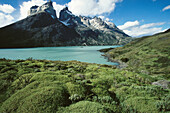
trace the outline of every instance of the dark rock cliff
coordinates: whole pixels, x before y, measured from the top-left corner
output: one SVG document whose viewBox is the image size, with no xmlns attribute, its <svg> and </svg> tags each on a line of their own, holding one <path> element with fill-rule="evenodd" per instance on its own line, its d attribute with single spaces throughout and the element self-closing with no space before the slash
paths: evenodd
<svg viewBox="0 0 170 113">
<path fill-rule="evenodd" d="M 39 13 L 35 15 L 30 16 L 23 20 L 22 20 L 10 25 L 3 28 L 0 28 L 0 48 L 11 48 L 30 47 L 39 47 L 58 46 L 70 46 L 81 45 L 81 38 L 77 32 L 65 26 L 60 22 L 56 19 L 53 19 L 48 13 L 42 12 L 44 13 Z"/>
</svg>

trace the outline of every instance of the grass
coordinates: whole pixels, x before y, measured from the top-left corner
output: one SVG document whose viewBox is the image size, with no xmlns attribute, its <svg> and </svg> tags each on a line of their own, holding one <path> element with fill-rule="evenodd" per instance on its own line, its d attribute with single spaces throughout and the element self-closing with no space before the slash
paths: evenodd
<svg viewBox="0 0 170 113">
<path fill-rule="evenodd" d="M 128 69 L 124 70 L 117 69 L 113 66 L 102 65 L 85 63 L 74 61 L 63 62 L 61 61 L 34 60 L 33 59 L 23 60 L 12 60 L 0 59 L 0 90 L 1 88 L 0 97 L 0 112 L 14 112 L 18 113 L 25 112 L 25 113 L 29 112 L 35 113 L 39 112 L 62 113 L 75 113 L 81 112 L 88 113 L 92 112 L 96 113 L 101 112 L 107 113 L 118 112 L 116 113 L 123 112 L 125 113 L 130 112 L 165 112 L 170 110 L 168 105 L 170 94 L 170 89 L 164 89 L 158 86 L 150 85 L 155 81 L 159 79 L 154 76 L 150 76 L 146 74 L 139 73 L 130 71 Z"/>
<path fill-rule="evenodd" d="M 122 47 L 113 49 L 107 52 L 106 55 L 110 57 L 110 59 L 116 59 L 122 62 L 124 62 L 128 64 L 127 70 L 139 73 L 148 74 L 146 75 L 154 76 L 160 79 L 165 79 L 169 80 L 170 78 L 170 36 L 170 32 L 169 30 L 166 32 L 162 33 L 151 36 L 144 37 L 136 39 L 130 43 Z"/>
</svg>

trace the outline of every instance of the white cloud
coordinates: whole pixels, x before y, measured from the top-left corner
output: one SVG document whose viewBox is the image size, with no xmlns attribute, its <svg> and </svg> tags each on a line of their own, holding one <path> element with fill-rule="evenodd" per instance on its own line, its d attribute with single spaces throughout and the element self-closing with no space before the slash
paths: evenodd
<svg viewBox="0 0 170 113">
<path fill-rule="evenodd" d="M 74 13 L 72 14 L 79 15 L 89 16 L 100 15 L 106 13 L 110 13 L 114 10 L 116 6 L 115 3 L 120 2 L 122 2 L 122 0 L 70 0 L 72 1 L 68 3 L 69 10 L 70 10 Z"/>
<path fill-rule="evenodd" d="M 14 9 L 11 5 L 7 4 L 3 4 L 1 5 L 0 3 L 0 11 L 4 12 L 5 13 L 13 13 L 11 12 L 15 11 L 15 7 Z"/>
<path fill-rule="evenodd" d="M 14 19 L 11 15 L 8 14 L 0 13 L 0 27 L 3 27 L 4 26 L 12 23 Z"/>
<path fill-rule="evenodd" d="M 20 4 L 20 15 L 19 19 L 23 19 L 27 17 L 29 9 L 33 6 L 37 5 L 40 6 L 47 2 L 46 0 L 30 0 L 32 1 L 23 2 L 21 6 Z"/>
<path fill-rule="evenodd" d="M 142 36 L 151 35 L 156 33 L 161 32 L 163 31 L 162 27 L 159 27 L 164 24 L 165 24 L 164 22 L 156 23 L 152 23 L 141 25 L 140 25 L 139 21 L 135 21 L 133 22 L 127 22 L 123 25 L 118 26 L 118 28 L 119 28 L 125 32 L 127 34 L 133 37 L 138 37 Z"/>
<path fill-rule="evenodd" d="M 162 11 L 169 10 L 170 9 L 170 5 L 167 6 L 162 9 Z"/>
<path fill-rule="evenodd" d="M 101 15 L 99 16 L 98 17 L 105 21 L 113 21 L 113 19 L 110 19 L 104 16 Z"/>
<path fill-rule="evenodd" d="M 28 14 L 27 13 L 31 7 L 36 5 L 39 6 L 40 6 L 47 2 L 47 0 L 30 0 L 32 1 L 23 2 L 21 6 L 20 4 L 20 18 L 18 19 L 23 19 L 27 17 Z M 53 6 L 56 11 L 57 16 L 59 17 L 59 12 L 66 6 L 64 5 L 60 5 L 55 3 L 57 2 L 53 2 Z"/>
<path fill-rule="evenodd" d="M 56 4 L 56 2 L 53 2 L 53 6 L 56 11 L 57 16 L 59 19 L 59 14 L 61 10 L 65 7 L 67 6 L 64 5 Z"/>
<path fill-rule="evenodd" d="M 128 29 L 132 27 L 138 26 L 140 24 L 139 21 L 135 20 L 137 21 L 129 21 L 127 22 L 123 25 L 118 26 L 119 28 L 123 30 Z"/>
<path fill-rule="evenodd" d="M 62 5 L 60 5 L 55 2 L 53 2 L 53 6 L 56 11 L 57 17 L 59 17 L 59 12 L 67 5 L 69 9 L 70 10 L 74 13 L 72 14 L 79 15 L 91 16 L 100 15 L 106 13 L 110 13 L 114 10 L 116 6 L 115 3 L 120 2 L 122 2 L 122 0 L 71 0 L 68 4 Z M 48 1 L 46 0 L 29 0 L 31 1 L 23 2 L 20 6 L 20 15 L 19 19 L 22 19 L 27 17 L 27 13 L 30 8 L 31 7 L 35 5 L 41 6 L 42 5 Z M 109 21 L 109 18 L 105 18 L 105 20 Z"/>
<path fill-rule="evenodd" d="M 156 33 L 164 31 L 162 29 L 162 27 L 156 27 L 150 28 L 142 29 L 139 27 L 137 28 L 133 28 L 129 30 L 123 30 L 125 33 L 133 37 L 138 37 L 142 36 L 151 35 Z"/>
<path fill-rule="evenodd" d="M 157 26 L 160 26 L 166 23 L 162 22 L 159 22 L 161 23 L 153 23 L 145 24 L 139 27 L 143 29 L 145 28 L 149 28 Z"/>
</svg>

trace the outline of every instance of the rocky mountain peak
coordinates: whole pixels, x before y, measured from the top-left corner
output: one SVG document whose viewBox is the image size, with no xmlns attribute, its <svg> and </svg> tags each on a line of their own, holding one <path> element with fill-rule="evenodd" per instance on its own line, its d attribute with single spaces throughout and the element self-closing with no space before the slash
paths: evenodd
<svg viewBox="0 0 170 113">
<path fill-rule="evenodd" d="M 50 1 L 40 6 L 32 6 L 29 11 L 28 13 L 28 17 L 13 24 L 7 26 L 1 29 L 0 30 L 0 37 L 4 37 L 0 42 L 0 47 L 2 48 L 31 47 L 44 47 L 67 46 L 94 45 L 106 45 L 125 44 L 131 41 L 133 39 L 127 35 L 122 31 L 115 26 L 114 23 L 105 21 L 100 18 L 96 16 L 94 17 L 78 16 L 74 15 L 71 11 L 69 11 L 68 7 L 65 7 L 60 13 L 59 19 L 57 18 L 55 8 L 54 10 L 53 5 L 51 1 Z"/>
<path fill-rule="evenodd" d="M 80 22 L 80 18 L 79 18 L 73 14 L 71 13 L 73 12 L 69 11 L 68 7 L 66 7 L 60 11 L 59 20 L 61 22 L 68 27 L 73 28 L 79 24 L 80 24 L 81 20 Z"/>
<path fill-rule="evenodd" d="M 64 21 L 65 21 L 72 18 L 72 17 L 76 17 L 72 14 L 72 12 L 68 10 L 68 7 L 66 7 L 60 11 L 60 13 L 59 20 Z"/>
<path fill-rule="evenodd" d="M 68 7 L 66 7 L 62 10 L 66 10 L 70 12 L 68 9 Z"/>
<path fill-rule="evenodd" d="M 104 22 L 103 21 L 100 17 L 94 16 L 93 19 L 100 22 Z"/>
<path fill-rule="evenodd" d="M 45 12 L 49 14 L 50 14 L 50 16 L 54 19 L 56 19 L 57 18 L 55 9 L 53 7 L 52 1 L 50 0 L 50 1 L 46 3 L 41 6 L 32 6 L 28 12 L 28 16 L 34 15 L 40 13 Z"/>
<path fill-rule="evenodd" d="M 114 23 L 102 20 L 101 18 L 96 16 L 94 17 L 79 16 L 75 16 L 71 11 L 69 11 L 68 7 L 65 7 L 64 9 L 60 11 L 60 13 L 59 20 L 64 24 L 69 27 L 81 26 L 88 27 L 92 29 L 98 29 L 104 31 L 112 30 L 116 31 L 114 30 L 119 30 L 119 32 L 123 32 L 117 28 Z"/>
</svg>

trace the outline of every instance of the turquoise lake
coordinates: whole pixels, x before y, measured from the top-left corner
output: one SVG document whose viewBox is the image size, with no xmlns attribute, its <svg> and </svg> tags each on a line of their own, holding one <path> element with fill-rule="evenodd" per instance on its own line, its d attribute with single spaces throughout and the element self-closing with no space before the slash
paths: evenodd
<svg viewBox="0 0 170 113">
<path fill-rule="evenodd" d="M 92 63 L 102 64 L 113 65 L 117 65 L 117 63 L 110 62 L 102 56 L 100 55 L 104 54 L 98 51 L 98 50 L 106 48 L 110 48 L 110 47 L 114 48 L 119 47 L 121 46 L 82 46 L 84 47 L 78 46 L 74 46 L 70 47 L 49 47 L 31 48 L 13 49 L 0 49 L 0 58 L 13 59 L 11 60 L 22 59 L 27 59 L 31 57 L 34 59 L 38 59 L 45 60 L 43 59 L 50 60 L 57 61 L 55 60 L 66 61 L 76 60 L 78 61 Z"/>
</svg>

